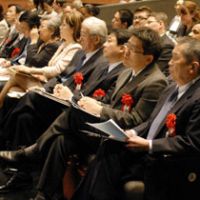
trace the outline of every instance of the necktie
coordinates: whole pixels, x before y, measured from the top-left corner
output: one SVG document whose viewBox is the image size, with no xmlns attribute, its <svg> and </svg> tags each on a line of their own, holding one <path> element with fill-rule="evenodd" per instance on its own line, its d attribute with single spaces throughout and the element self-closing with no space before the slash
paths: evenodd
<svg viewBox="0 0 200 200">
<path fill-rule="evenodd" d="M 160 111 L 155 118 L 152 123 L 150 127 L 149 131 L 147 135 L 147 139 L 153 139 L 157 131 L 159 126 L 166 117 L 166 116 L 171 109 L 174 105 L 176 102 L 178 95 L 178 89 L 176 88 L 177 89 L 173 92 L 172 93 L 169 97 L 165 102 L 162 107 Z"/>
<path fill-rule="evenodd" d="M 77 64 L 76 71 L 79 71 L 83 65 L 84 59 L 85 61 L 86 57 L 85 55 L 79 60 L 81 61 Z"/>
</svg>

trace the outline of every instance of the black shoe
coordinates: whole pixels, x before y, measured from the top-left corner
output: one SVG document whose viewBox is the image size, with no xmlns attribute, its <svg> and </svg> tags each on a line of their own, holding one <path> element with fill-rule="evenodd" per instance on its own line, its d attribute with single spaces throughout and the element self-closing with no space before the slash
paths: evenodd
<svg viewBox="0 0 200 200">
<path fill-rule="evenodd" d="M 0 194 L 13 192 L 25 189 L 31 189 L 33 185 L 33 181 L 31 176 L 28 174 L 24 172 L 18 172 L 12 176 L 5 184 L 0 186 Z"/>
<path fill-rule="evenodd" d="M 23 161 L 23 160 L 25 157 L 25 153 L 23 149 L 19 149 L 21 150 L 13 151 L 0 151 L 0 161 L 2 161 L 8 163 L 14 163 Z"/>
</svg>

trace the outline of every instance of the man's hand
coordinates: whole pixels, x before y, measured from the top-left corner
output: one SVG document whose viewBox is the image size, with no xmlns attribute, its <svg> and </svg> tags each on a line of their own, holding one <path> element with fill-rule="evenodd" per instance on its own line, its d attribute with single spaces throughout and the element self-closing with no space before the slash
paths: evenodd
<svg viewBox="0 0 200 200">
<path fill-rule="evenodd" d="M 102 107 L 98 101 L 92 98 L 88 97 L 84 97 L 82 98 L 78 101 L 78 105 L 85 110 L 90 113 L 97 116 L 100 116 L 100 114 L 102 110 L 103 107 Z"/>
<path fill-rule="evenodd" d="M 149 142 L 148 140 L 136 135 L 137 134 L 134 134 L 130 135 L 130 130 L 125 132 L 127 133 L 126 134 L 130 137 L 127 139 L 127 143 L 128 143 L 126 146 L 131 149 L 135 150 L 144 151 L 149 151 Z"/>
<path fill-rule="evenodd" d="M 62 84 L 57 84 L 54 88 L 53 94 L 58 98 L 65 100 L 67 100 L 71 101 L 72 97 L 73 97 L 73 93 L 71 91 L 67 86 L 63 86 Z"/>
</svg>

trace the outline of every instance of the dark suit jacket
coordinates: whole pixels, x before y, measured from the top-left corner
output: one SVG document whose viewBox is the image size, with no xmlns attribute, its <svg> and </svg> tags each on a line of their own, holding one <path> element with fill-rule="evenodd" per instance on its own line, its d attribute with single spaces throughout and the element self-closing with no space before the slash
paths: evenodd
<svg viewBox="0 0 200 200">
<path fill-rule="evenodd" d="M 158 61 L 156 62 L 160 68 L 163 73 L 167 76 L 169 75 L 168 67 L 168 63 L 171 58 L 172 54 L 172 51 L 174 47 L 174 43 L 165 33 L 161 38 L 161 48 L 162 48 L 160 56 L 158 59 Z"/>
<path fill-rule="evenodd" d="M 169 113 L 173 113 L 177 116 L 176 123 L 176 137 L 165 137 L 167 130 L 164 120 L 160 125 L 155 135 L 155 140 L 153 140 L 153 152 L 157 154 L 157 153 L 162 154 L 192 154 L 200 152 L 200 138 L 199 131 L 200 126 L 199 122 L 200 118 L 198 114 L 200 108 L 199 103 L 200 105 L 200 80 L 199 80 L 191 86 L 177 102 L 174 106 Z M 143 135 L 147 134 L 148 129 L 152 121 L 160 110 L 166 98 L 171 92 L 175 86 L 171 86 L 165 91 L 163 96 L 160 99 L 156 107 L 149 120 L 145 123 L 135 128 L 138 133 Z"/>
<path fill-rule="evenodd" d="M 104 90 L 106 92 L 114 87 L 116 83 L 116 81 L 120 73 L 124 70 L 124 65 L 122 64 L 120 64 L 117 66 L 109 72 L 107 72 L 108 70 L 108 65 L 105 65 L 100 68 L 96 68 L 92 73 L 86 84 L 83 85 L 83 88 L 82 93 L 86 96 L 91 96 L 95 90 L 100 88 Z"/>
<path fill-rule="evenodd" d="M 38 68 L 42 67 L 47 66 L 49 61 L 56 51 L 60 43 L 60 42 L 49 43 L 45 45 L 43 45 L 43 43 L 39 42 L 39 43 L 31 45 L 28 45 L 27 50 L 27 55 L 25 63 L 25 65 L 33 67 L 38 67 Z M 42 46 L 42 47 L 38 53 L 38 50 L 42 44 Z"/>
<path fill-rule="evenodd" d="M 14 31 L 10 34 L 9 34 L 7 38 L 5 38 L 3 43 L 1 47 L 0 48 L 0 57 L 4 58 L 8 58 L 8 48 L 9 50 L 11 45 L 12 47 L 12 45 L 18 37 L 19 36 L 18 32 L 15 31 L 17 30 Z"/>
<path fill-rule="evenodd" d="M 123 128 L 127 129 L 135 126 L 141 123 L 147 119 L 151 113 L 153 109 L 156 104 L 160 94 L 166 86 L 167 84 L 165 76 L 162 73 L 157 66 L 153 65 L 149 65 L 140 73 L 129 82 L 131 75 L 132 75 L 132 71 L 128 69 L 123 72 L 119 77 L 117 81 L 115 89 L 112 93 L 112 95 L 109 102 L 110 106 L 105 105 L 102 110 L 101 117 L 102 120 L 107 120 L 111 118 L 119 124 Z M 131 95 L 134 101 L 134 103 L 130 112 L 125 112 L 121 111 L 122 104 L 121 101 L 122 96 L 125 92 Z"/>
<path fill-rule="evenodd" d="M 61 83 L 68 86 L 71 90 L 74 90 L 75 88 L 74 80 L 73 79 L 73 75 L 76 71 L 76 68 L 80 65 L 80 61 L 82 60 L 85 55 L 83 50 L 78 50 L 80 51 L 77 51 L 72 60 L 64 72 L 59 76 L 50 80 L 45 86 L 45 89 L 50 92 L 52 92 L 53 89 L 56 84 Z M 95 68 L 100 68 L 103 66 L 109 64 L 103 55 L 103 53 L 102 49 L 100 49 L 85 63 L 84 64 L 79 71 L 80 72 L 82 73 L 84 77 L 83 84 L 87 81 L 90 75 Z M 63 78 L 67 79 L 65 80 L 67 81 L 62 82 Z"/>
</svg>

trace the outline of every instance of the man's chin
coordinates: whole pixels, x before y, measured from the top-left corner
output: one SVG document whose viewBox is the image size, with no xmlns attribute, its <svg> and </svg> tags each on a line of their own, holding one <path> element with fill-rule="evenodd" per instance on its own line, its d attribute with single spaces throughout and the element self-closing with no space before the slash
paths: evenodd
<svg viewBox="0 0 200 200">
<path fill-rule="evenodd" d="M 130 68 L 131 67 L 129 63 L 125 61 L 123 61 L 123 65 L 128 68 Z"/>
</svg>

